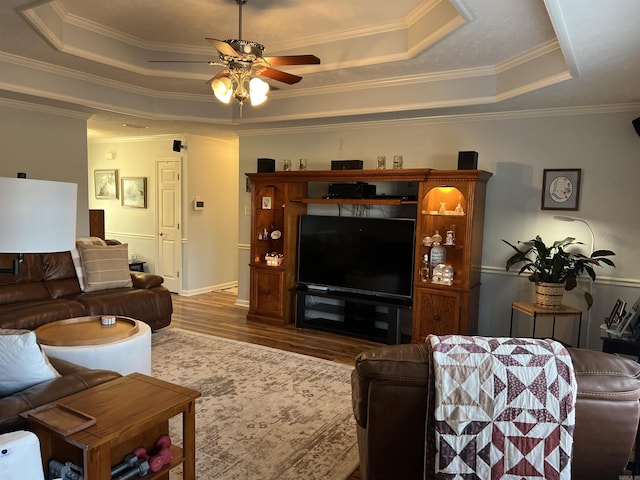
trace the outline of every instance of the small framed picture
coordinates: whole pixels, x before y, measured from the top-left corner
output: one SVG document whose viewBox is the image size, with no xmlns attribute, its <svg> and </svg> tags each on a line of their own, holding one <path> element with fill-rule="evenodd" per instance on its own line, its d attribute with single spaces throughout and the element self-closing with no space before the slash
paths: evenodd
<svg viewBox="0 0 640 480">
<path fill-rule="evenodd" d="M 581 173 L 581 169 L 544 169 L 543 174 L 542 199 L 541 210 L 579 210 L 579 200 Z"/>
<path fill-rule="evenodd" d="M 624 309 L 626 305 L 626 303 L 622 298 L 618 298 L 614 305 L 610 315 L 605 320 L 606 325 L 607 329 L 612 329 L 616 327 L 621 321 L 624 313 Z"/>
<path fill-rule="evenodd" d="M 118 198 L 118 170 L 94 170 L 95 195 L 96 199 L 114 199 Z"/>
<path fill-rule="evenodd" d="M 267 210 L 273 209 L 272 208 L 272 197 L 267 196 L 263 196 L 265 197 L 262 197 L 262 209 Z"/>
<path fill-rule="evenodd" d="M 147 177 L 122 177 L 122 205 L 127 207 L 142 208 L 147 208 Z"/>
<path fill-rule="evenodd" d="M 632 317 L 629 323 L 629 326 L 634 337 L 636 341 L 640 340 L 640 296 L 633 305 L 631 309 L 630 313 Z"/>
</svg>

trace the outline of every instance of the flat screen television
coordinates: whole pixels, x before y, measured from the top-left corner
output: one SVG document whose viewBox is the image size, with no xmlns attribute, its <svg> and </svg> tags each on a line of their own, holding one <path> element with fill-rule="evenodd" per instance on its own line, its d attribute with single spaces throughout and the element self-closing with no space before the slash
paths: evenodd
<svg viewBox="0 0 640 480">
<path fill-rule="evenodd" d="M 322 287 L 330 289 L 408 298 L 412 297 L 415 233 L 415 221 L 411 219 L 395 219 L 364 217 L 351 217 L 300 215 L 299 220 L 299 235 L 297 280 L 299 284 Z"/>
</svg>

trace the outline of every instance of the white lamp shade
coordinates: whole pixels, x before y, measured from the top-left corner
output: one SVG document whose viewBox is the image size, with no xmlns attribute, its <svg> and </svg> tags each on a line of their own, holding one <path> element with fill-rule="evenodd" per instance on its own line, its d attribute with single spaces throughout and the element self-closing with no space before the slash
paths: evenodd
<svg viewBox="0 0 640 480">
<path fill-rule="evenodd" d="M 0 253 L 42 253 L 68 251 L 75 248 L 77 197 L 77 184 L 71 183 L 15 178 L 0 177 Z"/>
<path fill-rule="evenodd" d="M 215 78 L 211 83 L 211 87 L 215 95 L 221 102 L 225 103 L 229 103 L 233 92 L 231 80 L 227 77 Z"/>
<path fill-rule="evenodd" d="M 269 90 L 269 84 L 258 78 L 256 76 L 250 80 L 249 84 L 250 94 L 250 99 L 252 106 L 257 106 L 263 103 L 267 100 L 267 93 Z"/>
</svg>

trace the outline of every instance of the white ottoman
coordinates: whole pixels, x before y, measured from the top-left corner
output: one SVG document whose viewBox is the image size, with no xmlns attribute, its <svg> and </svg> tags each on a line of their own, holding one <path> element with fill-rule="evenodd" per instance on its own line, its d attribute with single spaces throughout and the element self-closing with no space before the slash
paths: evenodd
<svg viewBox="0 0 640 480">
<path fill-rule="evenodd" d="M 48 324 L 38 328 L 35 332 L 42 349 L 47 356 L 64 360 L 93 369 L 103 369 L 116 371 L 123 375 L 127 375 L 134 372 L 151 375 L 151 329 L 147 323 L 124 317 L 117 317 L 117 323 L 116 328 L 100 326 L 100 316 L 81 317 Z"/>
</svg>

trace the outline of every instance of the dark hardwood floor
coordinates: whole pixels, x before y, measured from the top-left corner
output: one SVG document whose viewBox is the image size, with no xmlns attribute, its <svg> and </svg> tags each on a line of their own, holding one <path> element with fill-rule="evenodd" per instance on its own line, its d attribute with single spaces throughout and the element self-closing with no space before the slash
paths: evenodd
<svg viewBox="0 0 640 480">
<path fill-rule="evenodd" d="M 229 293 L 212 292 L 188 297 L 172 295 L 174 310 L 172 318 L 172 326 L 184 329 L 247 342 L 353 365 L 355 357 L 362 351 L 382 344 L 352 337 L 309 329 L 296 329 L 294 325 L 278 326 L 249 321 L 246 319 L 247 309 L 235 305 L 236 296 Z M 359 469 L 350 476 L 348 480 L 361 480 Z"/>
<path fill-rule="evenodd" d="M 382 344 L 376 342 L 310 329 L 296 329 L 294 325 L 279 326 L 246 320 L 247 309 L 235 305 L 236 297 L 231 293 L 212 292 L 188 297 L 172 295 L 174 310 L 172 318 L 172 326 L 199 332 L 280 349 L 352 365 L 356 356 L 362 351 Z"/>
</svg>

